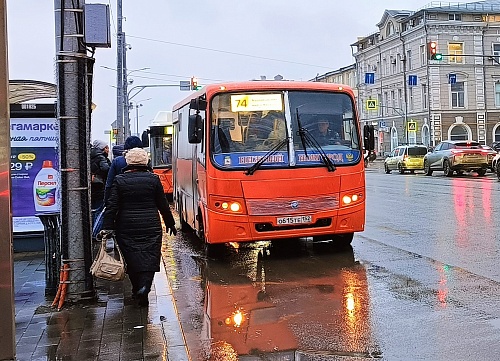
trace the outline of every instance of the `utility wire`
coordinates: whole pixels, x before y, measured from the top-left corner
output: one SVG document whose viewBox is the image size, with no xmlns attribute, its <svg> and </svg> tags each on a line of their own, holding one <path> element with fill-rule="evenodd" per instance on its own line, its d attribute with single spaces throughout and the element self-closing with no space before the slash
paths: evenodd
<svg viewBox="0 0 500 361">
<path fill-rule="evenodd" d="M 233 52 L 203 47 L 197 46 L 178 43 L 148 38 L 131 35 L 127 34 L 127 38 L 132 38 L 154 42 L 184 47 L 215 52 L 246 57 L 272 61 L 279 62 L 294 64 L 320 68 L 331 69 L 331 66 L 323 66 L 297 62 L 285 60 L 276 59 L 247 54 Z"/>
</svg>

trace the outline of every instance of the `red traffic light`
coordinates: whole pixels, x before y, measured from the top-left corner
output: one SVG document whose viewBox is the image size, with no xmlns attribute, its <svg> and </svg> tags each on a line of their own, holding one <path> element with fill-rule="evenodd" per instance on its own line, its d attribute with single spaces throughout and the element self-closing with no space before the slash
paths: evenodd
<svg viewBox="0 0 500 361">
<path fill-rule="evenodd" d="M 198 88 L 198 82 L 197 78 L 193 76 L 192 78 L 191 76 L 191 89 L 193 90 L 197 90 Z"/>
<path fill-rule="evenodd" d="M 429 59 L 434 60 L 436 59 L 437 49 L 437 43 L 436 41 L 432 41 L 428 43 L 428 57 Z"/>
</svg>

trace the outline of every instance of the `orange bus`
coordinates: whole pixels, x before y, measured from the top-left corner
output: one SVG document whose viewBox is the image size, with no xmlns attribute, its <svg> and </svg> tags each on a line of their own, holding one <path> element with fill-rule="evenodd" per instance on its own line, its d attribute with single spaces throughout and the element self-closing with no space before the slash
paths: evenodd
<svg viewBox="0 0 500 361">
<path fill-rule="evenodd" d="M 154 172 L 159 176 L 164 189 L 165 194 L 170 198 L 172 195 L 173 190 L 172 171 L 172 128 L 173 128 L 170 116 L 160 121 L 157 120 L 158 115 L 148 131 L 150 139 L 149 145 L 150 149 L 151 164 Z M 163 114 L 168 112 L 159 112 Z"/>
<path fill-rule="evenodd" d="M 363 231 L 365 222 L 365 173 L 361 132 L 352 89 L 342 85 L 314 82 L 274 81 L 251 81 L 216 84 L 205 86 L 173 107 L 173 198 L 183 229 L 192 228 L 207 246 L 231 242 L 245 242 L 305 237 L 313 237 L 314 241 L 332 240 L 342 245 L 351 244 L 354 232 Z M 327 137 L 319 133 L 327 127 Z"/>
</svg>

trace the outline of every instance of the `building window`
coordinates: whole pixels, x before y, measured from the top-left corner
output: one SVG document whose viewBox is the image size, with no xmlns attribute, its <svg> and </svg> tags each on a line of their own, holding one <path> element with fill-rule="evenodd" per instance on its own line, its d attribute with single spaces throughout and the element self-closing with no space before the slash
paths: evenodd
<svg viewBox="0 0 500 361">
<path fill-rule="evenodd" d="M 386 37 L 388 37 L 394 34 L 394 26 L 392 22 L 388 22 L 386 29 Z"/>
<path fill-rule="evenodd" d="M 395 93 L 395 92 L 393 89 L 391 92 L 391 100 L 392 114 L 396 113 L 395 112 L 395 108 L 397 108 Z"/>
<path fill-rule="evenodd" d="M 453 84 L 451 84 L 451 98 L 452 108 L 461 108 L 465 107 L 465 91 L 464 82 L 457 82 Z"/>
<path fill-rule="evenodd" d="M 449 14 L 449 20 L 454 21 L 460 21 L 462 20 L 461 15 L 462 14 Z"/>
<path fill-rule="evenodd" d="M 497 64 L 500 64 L 500 44 L 496 43 L 498 44 L 492 44 L 493 50 L 493 52 L 494 58 Z"/>
<path fill-rule="evenodd" d="M 494 135 L 494 141 L 500 141 L 500 126 L 498 126 L 495 128 Z"/>
<path fill-rule="evenodd" d="M 426 64 L 427 59 L 426 54 L 426 50 L 425 45 L 421 45 L 419 49 L 420 49 L 420 54 L 421 66 L 425 66 Z"/>
<path fill-rule="evenodd" d="M 412 68 L 412 64 L 411 57 L 412 54 L 410 49 L 409 51 L 408 49 L 406 58 L 407 62 L 407 66 L 406 69 L 409 70 L 413 69 Z"/>
<path fill-rule="evenodd" d="M 403 94 L 401 89 L 398 89 L 398 108 L 402 109 L 403 105 Z"/>
<path fill-rule="evenodd" d="M 454 125 L 450 132 L 450 140 L 468 140 L 468 132 L 466 127 L 462 125 Z"/>
<path fill-rule="evenodd" d="M 390 58 L 391 68 L 391 72 L 392 74 L 396 74 L 397 73 L 397 69 L 396 58 L 391 56 Z"/>
<path fill-rule="evenodd" d="M 428 103 L 427 88 L 426 84 L 422 84 L 422 109 L 427 109 Z"/>
<path fill-rule="evenodd" d="M 495 83 L 495 105 L 496 107 L 500 107 L 500 83 Z"/>
<path fill-rule="evenodd" d="M 430 135 L 429 128 L 427 124 L 424 124 L 422 127 L 421 135 L 423 144 L 428 147 L 430 146 Z"/>
<path fill-rule="evenodd" d="M 399 145 L 398 142 L 398 133 L 396 128 L 394 127 L 392 127 L 391 130 L 391 151 Z"/>
<path fill-rule="evenodd" d="M 448 56 L 449 63 L 463 63 L 463 57 L 461 56 L 463 53 L 463 43 L 449 43 L 448 46 L 448 50 L 449 58 Z"/>
</svg>

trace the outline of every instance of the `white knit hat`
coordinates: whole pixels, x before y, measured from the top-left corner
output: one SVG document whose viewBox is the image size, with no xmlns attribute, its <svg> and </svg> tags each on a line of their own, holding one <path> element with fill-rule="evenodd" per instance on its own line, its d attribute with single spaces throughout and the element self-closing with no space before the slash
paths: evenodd
<svg viewBox="0 0 500 361">
<path fill-rule="evenodd" d="M 147 166 L 149 160 L 147 152 L 144 149 L 140 148 L 132 148 L 125 153 L 125 158 L 127 165 Z"/>
</svg>

